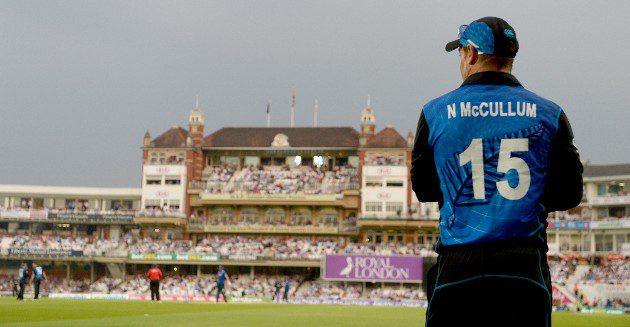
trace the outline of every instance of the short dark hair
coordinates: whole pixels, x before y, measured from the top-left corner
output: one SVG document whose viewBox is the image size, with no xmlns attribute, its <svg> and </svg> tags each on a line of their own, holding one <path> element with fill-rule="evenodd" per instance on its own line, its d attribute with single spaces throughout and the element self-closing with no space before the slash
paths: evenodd
<svg viewBox="0 0 630 327">
<path fill-rule="evenodd" d="M 513 58 L 484 54 L 480 54 L 479 57 L 479 61 L 489 64 L 498 68 L 499 69 L 512 69 L 514 59 Z"/>
<path fill-rule="evenodd" d="M 498 69 L 507 69 L 511 70 L 514 62 L 514 58 L 504 57 L 486 54 L 480 53 L 478 61 L 488 65 L 494 66 Z M 468 51 L 468 47 L 459 47 L 463 51 Z"/>
</svg>

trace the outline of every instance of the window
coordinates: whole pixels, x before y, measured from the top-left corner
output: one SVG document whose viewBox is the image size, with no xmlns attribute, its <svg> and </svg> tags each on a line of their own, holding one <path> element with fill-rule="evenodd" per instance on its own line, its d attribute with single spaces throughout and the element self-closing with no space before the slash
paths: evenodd
<svg viewBox="0 0 630 327">
<path fill-rule="evenodd" d="M 366 187 L 382 187 L 382 181 L 379 179 L 367 179 L 366 182 Z"/>
<path fill-rule="evenodd" d="M 253 207 L 246 207 L 241 209 L 240 217 L 239 222 L 243 224 L 258 224 L 259 222 L 259 213 L 257 208 Z"/>
<path fill-rule="evenodd" d="M 337 226 L 338 224 L 339 215 L 338 211 L 332 208 L 327 208 L 329 209 L 324 209 L 319 212 L 319 225 L 322 226 Z"/>
<path fill-rule="evenodd" d="M 616 241 L 615 241 L 617 249 L 614 249 L 615 252 L 622 252 L 623 250 L 623 244 L 626 243 L 626 235 L 624 234 L 617 234 L 615 235 Z"/>
<path fill-rule="evenodd" d="M 111 209 L 114 210 L 131 210 L 133 206 L 133 205 L 132 201 L 128 200 L 112 200 L 111 203 Z"/>
<path fill-rule="evenodd" d="M 162 180 L 161 176 L 147 176 L 146 179 L 146 185 L 161 185 L 161 180 Z"/>
<path fill-rule="evenodd" d="M 606 184 L 600 183 L 598 184 L 597 185 L 597 195 L 605 195 L 607 190 L 606 189 Z"/>
<path fill-rule="evenodd" d="M 598 234 L 600 235 L 595 235 L 595 243 L 596 251 L 599 252 L 609 252 L 613 250 L 613 235 L 611 234 Z"/>
<path fill-rule="evenodd" d="M 307 208 L 297 208 L 292 211 L 291 216 L 291 224 L 296 226 L 305 225 L 311 225 L 311 210 Z"/>
<path fill-rule="evenodd" d="M 386 187 L 403 187 L 403 181 L 387 181 L 386 185 L 388 186 Z"/>
<path fill-rule="evenodd" d="M 612 217 L 621 218 L 626 216 L 626 212 L 625 207 L 621 206 L 622 207 L 616 207 L 618 206 L 612 207 L 613 206 L 609 207 L 609 216 Z"/>
<path fill-rule="evenodd" d="M 30 198 L 21 198 L 20 201 L 20 207 L 24 209 L 28 209 L 32 207 L 32 199 Z"/>
<path fill-rule="evenodd" d="M 384 211 L 391 212 L 395 212 L 400 213 L 402 212 L 403 204 L 402 202 L 386 202 L 386 210 Z"/>
<path fill-rule="evenodd" d="M 367 201 L 365 204 L 366 212 L 381 212 L 382 210 L 382 202 L 377 202 Z"/>
<path fill-rule="evenodd" d="M 44 207 L 44 199 L 42 198 L 34 198 L 33 201 L 33 208 L 36 209 L 43 209 Z"/>
<path fill-rule="evenodd" d="M 181 180 L 179 178 L 175 179 L 172 179 L 170 178 L 165 180 L 165 185 L 179 185 L 181 184 Z"/>
<path fill-rule="evenodd" d="M 89 204 L 88 200 L 84 199 L 80 199 L 79 201 L 78 199 L 78 207 L 77 209 L 81 211 L 85 211 L 89 209 Z"/>
<path fill-rule="evenodd" d="M 402 242 L 403 240 L 403 235 L 401 232 L 393 231 L 388 231 L 388 235 L 387 240 L 389 242 Z"/>
<path fill-rule="evenodd" d="M 314 156 L 313 159 L 313 164 L 317 167 L 321 167 L 324 163 L 324 158 L 321 156 Z"/>
<path fill-rule="evenodd" d="M 226 206 L 224 207 L 216 207 L 212 219 L 212 223 L 215 224 L 219 224 L 224 225 L 231 224 L 232 216 L 232 207 L 228 207 Z"/>
<path fill-rule="evenodd" d="M 283 224 L 284 224 L 285 217 L 285 213 L 284 209 L 280 208 L 269 208 L 266 210 L 265 217 L 265 223 L 274 225 Z"/>
<path fill-rule="evenodd" d="M 161 200 L 157 199 L 148 199 L 146 200 L 145 201 L 145 209 L 151 210 L 149 209 L 154 209 L 156 210 L 161 209 Z"/>
</svg>

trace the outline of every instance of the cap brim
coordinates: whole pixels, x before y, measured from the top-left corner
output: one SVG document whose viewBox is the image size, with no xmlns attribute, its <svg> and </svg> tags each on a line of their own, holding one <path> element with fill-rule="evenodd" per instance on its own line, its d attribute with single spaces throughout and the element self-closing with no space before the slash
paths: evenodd
<svg viewBox="0 0 630 327">
<path fill-rule="evenodd" d="M 446 44 L 445 49 L 448 52 L 450 52 L 456 49 L 457 49 L 462 46 L 462 45 L 459 40 L 455 40 Z"/>
</svg>

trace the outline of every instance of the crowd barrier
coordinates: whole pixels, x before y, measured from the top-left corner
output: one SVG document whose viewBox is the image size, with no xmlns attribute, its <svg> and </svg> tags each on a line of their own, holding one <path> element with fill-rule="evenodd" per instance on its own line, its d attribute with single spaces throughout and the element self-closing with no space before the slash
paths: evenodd
<svg viewBox="0 0 630 327">
<path fill-rule="evenodd" d="M 410 307 L 427 307 L 427 301 L 407 300 L 396 301 L 390 300 L 351 299 L 331 299 L 309 298 L 295 298 L 290 300 L 290 303 L 299 304 L 322 304 L 345 305 L 370 306 Z M 88 299 L 111 300 L 142 300 L 146 301 L 151 299 L 150 294 L 114 294 L 92 293 L 49 293 L 48 298 L 69 299 Z M 161 295 L 161 301 L 183 301 L 206 302 L 216 302 L 216 296 L 197 296 L 175 295 Z M 257 297 L 232 297 L 227 300 L 236 303 L 260 303 L 271 302 L 271 298 Z"/>
<path fill-rule="evenodd" d="M 72 250 L 56 249 L 34 248 L 9 248 L 6 254 L 10 255 L 19 256 L 32 256 L 55 257 L 79 257 L 84 255 L 84 252 L 81 250 Z"/>
</svg>

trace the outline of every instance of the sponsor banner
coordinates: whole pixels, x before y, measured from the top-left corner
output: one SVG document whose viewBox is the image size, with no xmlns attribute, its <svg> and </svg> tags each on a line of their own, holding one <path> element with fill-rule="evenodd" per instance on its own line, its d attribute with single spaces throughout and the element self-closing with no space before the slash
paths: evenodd
<svg viewBox="0 0 630 327">
<path fill-rule="evenodd" d="M 590 227 L 591 223 L 589 222 L 575 221 L 548 221 L 548 228 L 553 229 L 575 229 L 584 230 L 592 228 Z"/>
<path fill-rule="evenodd" d="M 131 214 L 96 214 L 74 213 L 52 213 L 52 212 L 48 214 L 48 218 L 52 220 L 71 221 L 79 221 L 102 222 L 129 222 L 133 221 L 134 216 Z"/>
<path fill-rule="evenodd" d="M 114 294 L 92 293 L 50 293 L 49 298 L 77 299 L 95 299 L 118 300 L 125 300 L 129 299 L 128 294 Z"/>
<path fill-rule="evenodd" d="M 192 254 L 188 253 L 180 254 L 149 253 L 143 254 L 139 254 L 129 254 L 128 258 L 132 260 L 137 260 L 160 261 L 216 261 L 220 260 L 221 256 L 217 254 Z"/>
<path fill-rule="evenodd" d="M 324 259 L 322 272 L 323 278 L 328 280 L 351 281 L 359 281 L 402 282 L 412 282 L 414 283 L 422 281 L 422 257 L 416 256 L 382 256 L 360 255 L 326 255 Z"/>
<path fill-rule="evenodd" d="M 619 219 L 615 220 L 597 221 L 592 221 L 591 224 L 591 229 L 625 229 L 630 228 L 630 219 Z"/>
<path fill-rule="evenodd" d="M 192 301 L 215 302 L 216 297 L 212 296 L 201 296 L 179 295 L 160 295 L 160 300 L 165 301 Z M 129 294 L 128 297 L 129 300 L 151 300 L 150 294 Z"/>
<path fill-rule="evenodd" d="M 294 226 L 252 225 L 206 225 L 201 228 L 206 232 L 217 233 L 282 233 L 305 234 L 334 234 L 338 233 L 338 227 L 332 226 Z"/>
<path fill-rule="evenodd" d="M 34 256 L 66 256 L 64 257 L 73 256 L 83 256 L 83 251 L 79 250 L 73 250 L 51 249 L 45 249 L 23 248 L 10 248 L 8 253 L 11 255 Z"/>
<path fill-rule="evenodd" d="M 398 301 L 386 300 L 353 299 L 332 299 L 310 298 L 298 298 L 290 300 L 291 303 L 304 304 L 321 304 L 344 305 L 372 306 L 387 306 L 410 307 L 427 307 L 427 301 L 405 300 Z"/>
<path fill-rule="evenodd" d="M 116 213 L 112 214 L 90 213 L 58 212 L 51 212 L 47 210 L 31 210 L 29 211 L 0 211 L 0 219 L 25 220 L 47 220 L 70 221 L 108 222 L 129 222 L 133 221 L 134 215 L 129 213 Z"/>
<path fill-rule="evenodd" d="M 212 302 L 216 302 L 216 296 L 201 296 L 179 295 L 161 295 L 160 299 L 164 301 L 189 301 Z M 269 302 L 270 300 L 265 298 L 257 297 L 228 297 L 229 302 L 252 303 L 256 303 Z M 130 294 L 127 299 L 134 300 L 150 300 L 151 298 L 149 294 Z"/>
<path fill-rule="evenodd" d="M 34 211 L 30 211 L 30 217 L 31 219 L 40 220 L 44 220 L 48 219 L 48 211 L 44 210 L 32 210 Z"/>
<path fill-rule="evenodd" d="M 257 260 L 258 256 L 257 255 L 249 254 L 251 255 L 243 254 L 232 254 L 234 255 L 229 255 L 227 259 L 232 260 L 237 260 L 246 261 Z"/>
<path fill-rule="evenodd" d="M 186 175 L 186 165 L 143 165 L 143 171 L 144 175 Z"/>
<path fill-rule="evenodd" d="M 569 303 L 574 303 L 574 300 L 567 295 L 565 291 L 562 290 L 555 285 L 552 285 L 552 298 L 554 303 L 559 303 L 563 305 Z"/>
<path fill-rule="evenodd" d="M 407 168 L 404 164 L 399 166 L 363 166 L 363 170 L 364 176 L 407 176 Z"/>
<path fill-rule="evenodd" d="M 598 283 L 593 285 L 596 291 L 608 298 L 618 298 L 623 299 L 630 300 L 630 285 L 626 284 L 610 284 Z"/>
<path fill-rule="evenodd" d="M 626 204 L 630 203 L 630 195 L 612 195 L 610 196 L 598 196 L 592 199 L 591 200 L 589 204 L 592 205 L 600 205 L 621 204 Z"/>
<path fill-rule="evenodd" d="M 601 308 L 590 307 L 580 310 L 581 313 L 585 313 L 594 314 L 592 313 L 599 314 L 623 314 L 625 313 L 624 309 L 616 308 Z"/>
<path fill-rule="evenodd" d="M 258 201 L 262 200 L 269 201 L 297 201 L 320 202 L 329 202 L 338 200 L 338 195 L 334 194 L 223 194 L 201 193 L 200 196 L 201 200 L 224 201 L 236 200 L 243 201 Z"/>
<path fill-rule="evenodd" d="M 0 218 L 7 219 L 29 219 L 30 217 L 30 212 L 28 211 L 0 211 Z"/>
</svg>

